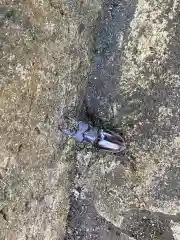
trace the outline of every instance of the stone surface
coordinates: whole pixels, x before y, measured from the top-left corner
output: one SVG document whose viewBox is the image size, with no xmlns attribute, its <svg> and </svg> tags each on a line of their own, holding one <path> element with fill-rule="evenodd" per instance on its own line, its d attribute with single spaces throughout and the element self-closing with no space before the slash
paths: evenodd
<svg viewBox="0 0 180 240">
<path fill-rule="evenodd" d="M 58 132 L 57 127 L 63 120 L 63 113 L 68 109 L 76 105 L 78 93 L 84 89 L 85 77 L 88 70 L 88 60 L 86 39 L 84 35 L 87 28 L 96 15 L 98 2 L 87 1 L 83 2 L 73 1 L 18 1 L 1 1 L 0 12 L 0 64 L 1 68 L 0 73 L 0 173 L 0 239 L 38 239 L 64 239 L 66 220 L 69 207 L 69 191 L 71 184 L 69 173 L 74 164 L 73 152 L 71 152 L 72 141 L 68 141 Z M 71 6 L 72 2 L 76 6 Z"/>
<path fill-rule="evenodd" d="M 180 238 L 180 224 L 178 223 L 172 222 L 171 227 L 173 234 L 175 240 L 179 240 Z"/>
<path fill-rule="evenodd" d="M 131 24 L 131 29 L 127 41 L 124 42 L 124 51 L 122 59 L 122 75 L 119 81 L 119 98 L 121 102 L 115 117 L 123 124 L 127 140 L 131 144 L 129 148 L 132 154 L 136 159 L 137 171 L 134 173 L 122 173 L 122 166 L 117 166 L 111 173 L 102 174 L 101 179 L 97 173 L 97 180 L 101 189 L 98 194 L 100 194 L 99 200 L 103 206 L 114 202 L 113 207 L 120 212 L 133 207 L 144 207 L 147 209 L 160 211 L 166 214 L 175 214 L 179 212 L 179 206 L 178 202 L 179 194 L 179 179 L 178 175 L 179 157 L 178 135 L 179 129 L 179 81 L 178 54 L 178 40 L 176 43 L 175 34 L 179 34 L 167 26 L 172 25 L 174 30 L 178 24 L 178 6 L 169 4 L 164 2 L 161 4 L 153 1 L 147 2 L 144 1 L 144 5 L 139 4 L 136 11 L 135 16 Z M 115 190 L 113 194 L 107 194 L 111 187 Z M 171 61 L 175 62 L 173 67 Z"/>
<path fill-rule="evenodd" d="M 103 239 L 173 240 L 179 238 L 179 192 L 180 188 L 179 169 L 180 126 L 179 121 L 180 72 L 179 63 L 179 10 L 179 1 L 144 1 L 100 1 L 96 0 L 76 1 L 65 0 L 61 1 L 10 1 L 3 1 L 0 10 L 0 46 L 1 50 L 0 65 L 0 123 L 1 127 L 0 146 L 0 239 L 73 239 Z M 118 157 L 77 144 L 58 133 L 58 124 L 63 124 L 63 115 L 74 108 L 79 118 L 83 117 L 87 121 L 91 120 L 98 125 L 102 124 L 113 127 L 124 134 L 128 147 L 127 154 Z"/>
<path fill-rule="evenodd" d="M 95 51 L 92 56 L 92 69 L 90 73 L 86 99 L 87 106 L 92 116 L 96 115 L 95 122 L 100 118 L 106 123 L 116 126 L 116 130 L 123 130 L 128 146 L 128 154 L 123 157 L 115 157 L 111 155 L 100 153 L 93 153 L 90 157 L 84 149 L 80 162 L 89 160 L 89 164 L 84 165 L 83 175 L 75 183 L 85 186 L 86 190 L 94 194 L 93 202 L 98 213 L 121 230 L 138 239 L 174 239 L 171 224 L 172 218 L 176 223 L 179 210 L 179 131 L 179 77 L 179 33 L 179 3 L 175 1 L 139 1 L 135 7 L 134 15 L 124 29 L 122 43 L 122 32 L 117 28 L 113 33 L 108 28 L 108 23 L 118 27 L 119 16 L 115 13 L 125 10 L 120 3 L 114 2 L 114 6 L 105 4 L 104 11 L 98 19 L 101 23 L 100 27 L 96 26 L 94 41 Z M 111 42 L 119 41 L 119 48 L 112 48 Z M 112 7 L 116 8 L 109 21 L 108 11 L 113 12 Z M 128 1 L 130 8 L 134 6 L 132 2 Z M 104 43 L 106 48 L 101 49 Z M 131 219 L 128 213 L 132 214 Z M 104 38 L 109 35 L 109 39 Z M 142 220 L 147 218 L 148 212 L 148 220 Z M 138 211 L 138 213 L 131 212 Z"/>
</svg>

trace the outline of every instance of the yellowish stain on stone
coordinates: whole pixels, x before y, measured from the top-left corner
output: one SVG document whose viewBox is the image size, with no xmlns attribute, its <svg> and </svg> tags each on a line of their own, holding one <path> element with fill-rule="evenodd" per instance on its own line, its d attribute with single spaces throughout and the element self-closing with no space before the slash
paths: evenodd
<svg viewBox="0 0 180 240">
<path fill-rule="evenodd" d="M 151 72 L 153 71 L 152 67 L 155 65 L 158 66 L 158 64 L 161 60 L 161 63 L 166 60 L 168 56 L 167 51 L 167 46 L 170 40 L 169 34 L 167 30 L 166 30 L 168 22 L 163 16 L 164 12 L 169 10 L 169 6 L 164 3 L 158 1 L 158 3 L 155 1 L 145 1 L 138 6 L 136 11 L 135 16 L 131 23 L 131 32 L 129 36 L 129 40 L 125 46 L 125 51 L 123 60 L 122 75 L 120 83 L 121 87 L 125 93 L 131 94 L 139 88 L 148 89 L 152 82 L 156 82 L 157 80 L 155 76 L 151 73 L 146 79 L 144 70 Z"/>
</svg>

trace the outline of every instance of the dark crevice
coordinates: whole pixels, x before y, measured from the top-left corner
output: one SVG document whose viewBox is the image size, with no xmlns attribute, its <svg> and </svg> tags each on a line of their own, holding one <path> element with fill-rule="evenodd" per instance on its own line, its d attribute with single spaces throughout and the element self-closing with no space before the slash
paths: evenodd
<svg viewBox="0 0 180 240">
<path fill-rule="evenodd" d="M 134 14 L 136 7 L 136 0 L 128 1 L 116 1 L 104 1 L 101 11 L 92 28 L 90 50 L 91 68 L 87 78 L 88 78 L 84 99 L 82 100 L 82 95 L 81 95 L 76 114 L 76 118 L 89 122 L 93 125 L 117 131 L 123 134 L 123 132 L 119 124 L 114 124 L 112 120 L 115 116 L 112 106 L 117 99 L 119 99 L 118 87 L 117 87 L 119 80 L 119 69 L 121 61 L 121 57 L 123 50 L 123 44 L 119 45 L 119 38 L 121 34 L 125 40 L 127 38 L 129 30 L 129 26 Z M 72 189 L 74 189 L 70 195 L 69 211 L 67 219 L 66 235 L 64 239 L 69 240 L 73 239 L 92 240 L 102 240 L 121 239 L 121 231 L 98 214 L 94 206 L 93 200 L 94 196 L 93 192 L 86 193 L 86 197 L 82 200 L 81 195 L 82 188 L 78 184 L 77 179 L 87 172 L 90 167 L 96 163 L 90 161 L 86 169 L 83 173 L 76 166 L 73 172 L 70 172 L 69 178 L 72 184 Z M 124 157 L 117 157 L 117 161 L 123 162 Z M 79 35 L 83 31 L 84 26 L 80 26 L 79 31 Z M 135 165 L 131 164 L 133 171 L 135 171 Z M 79 197 L 75 196 L 74 191 L 78 194 L 79 192 Z"/>
<path fill-rule="evenodd" d="M 1 208 L 0 213 L 5 221 L 8 221 L 8 218 L 6 212 L 2 209 Z"/>
</svg>

